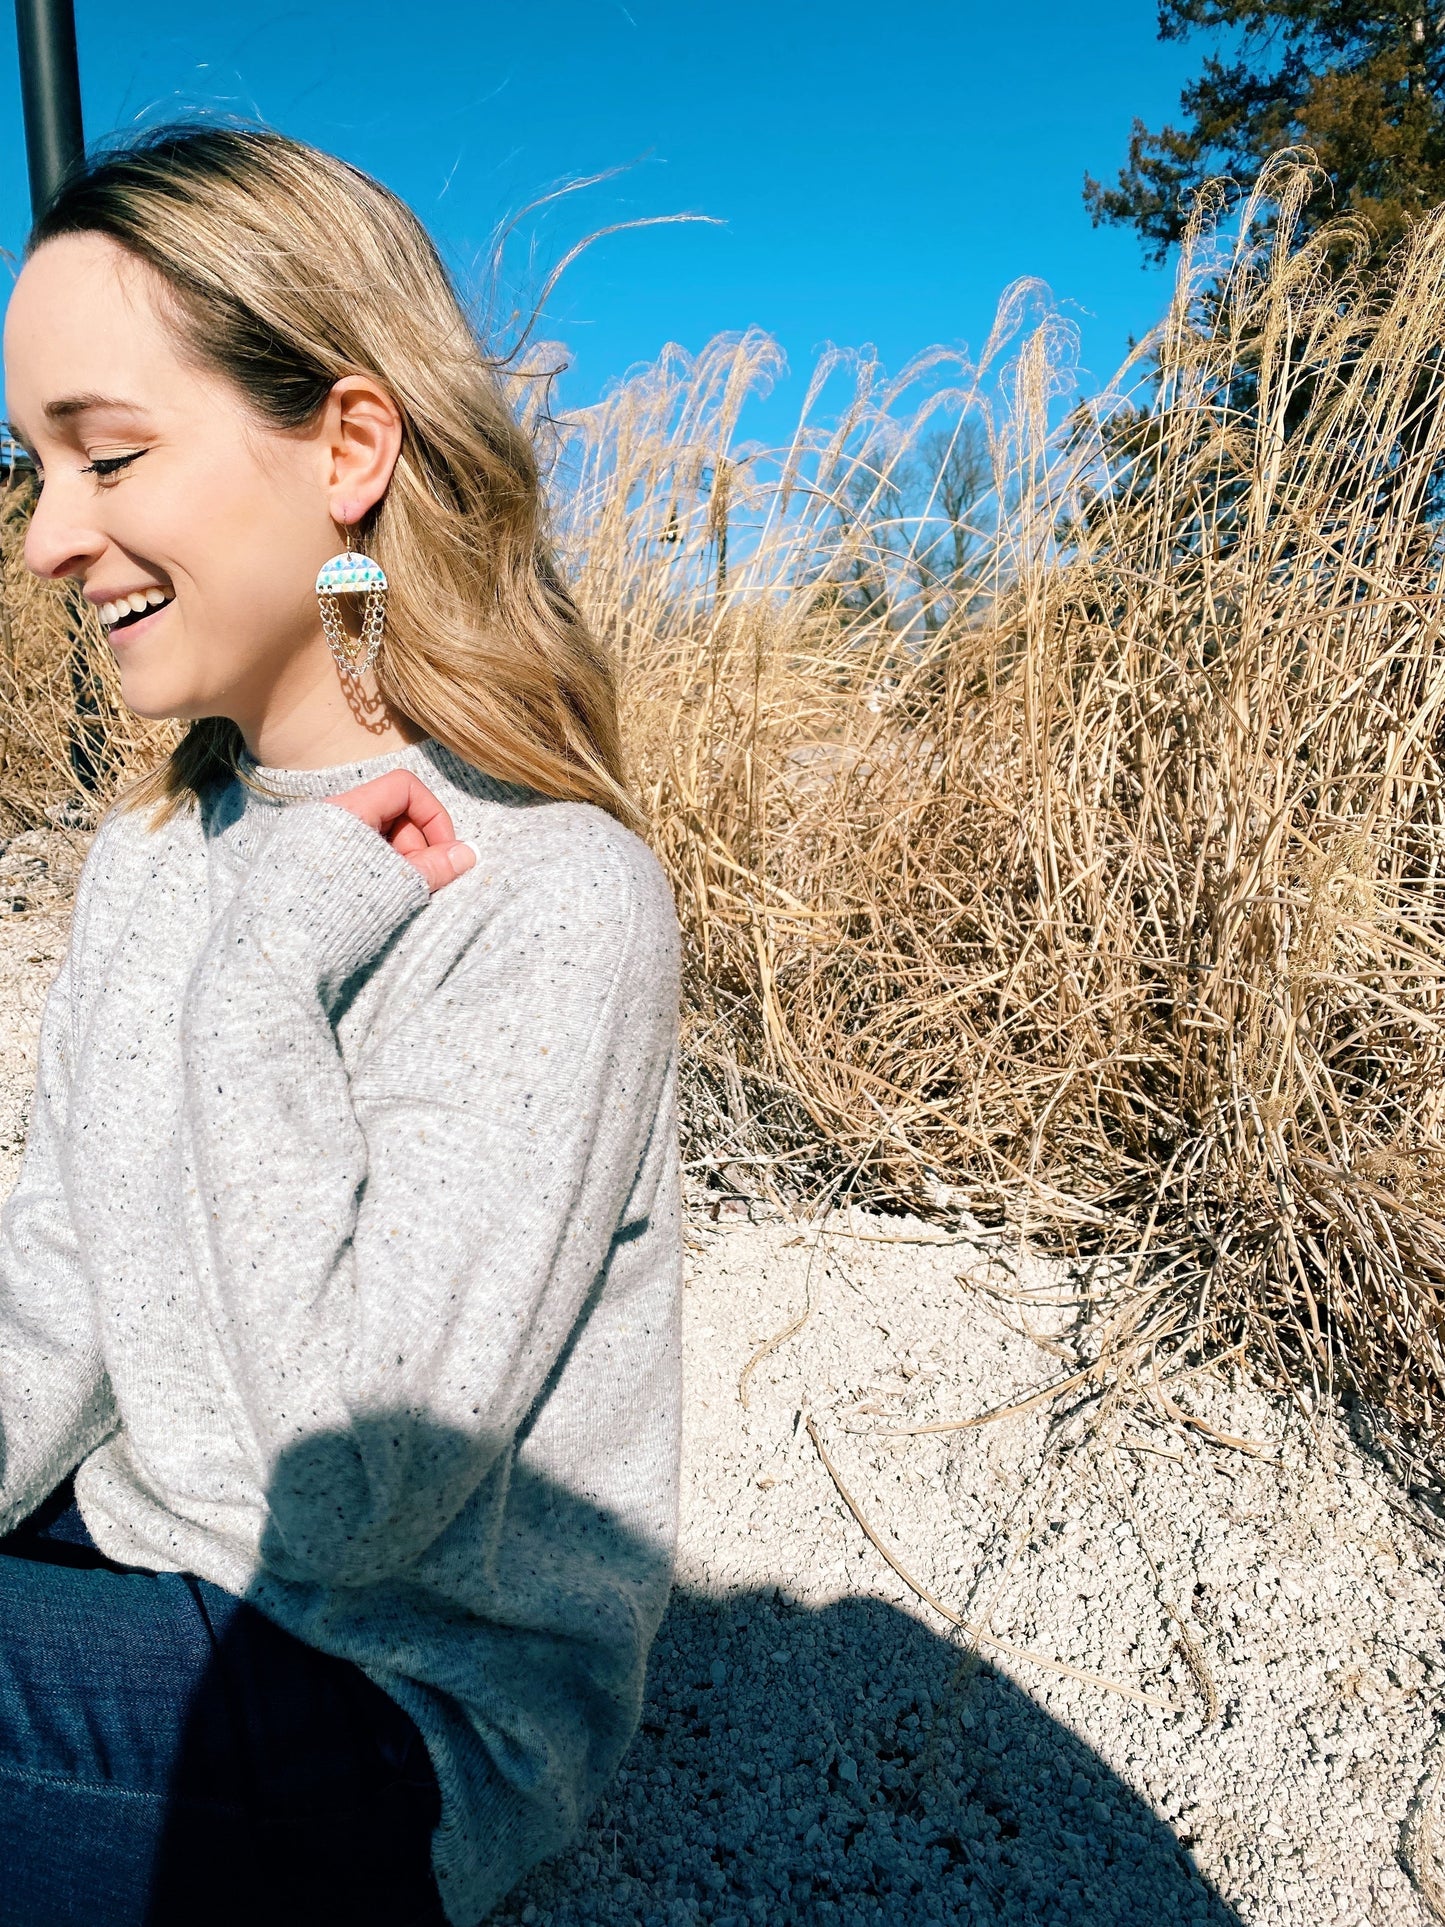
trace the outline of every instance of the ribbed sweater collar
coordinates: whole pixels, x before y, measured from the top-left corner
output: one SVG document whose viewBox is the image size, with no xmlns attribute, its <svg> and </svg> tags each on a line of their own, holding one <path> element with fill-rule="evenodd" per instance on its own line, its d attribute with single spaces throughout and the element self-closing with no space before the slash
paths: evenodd
<svg viewBox="0 0 1445 1927">
<path fill-rule="evenodd" d="M 402 748 L 373 757 L 321 768 L 299 769 L 262 765 L 243 750 L 238 763 L 238 772 L 246 788 L 261 801 L 273 799 L 278 802 L 310 798 L 322 798 L 338 794 L 403 766 L 423 776 L 435 772 L 437 754 L 447 754 L 429 737 Z"/>
</svg>

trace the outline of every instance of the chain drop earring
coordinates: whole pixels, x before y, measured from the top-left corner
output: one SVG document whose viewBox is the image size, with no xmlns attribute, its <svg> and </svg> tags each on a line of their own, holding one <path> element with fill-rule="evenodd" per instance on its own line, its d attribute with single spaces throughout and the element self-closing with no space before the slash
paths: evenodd
<svg viewBox="0 0 1445 1927">
<path fill-rule="evenodd" d="M 359 531 L 346 529 L 347 550 L 327 561 L 318 574 L 315 587 L 324 635 L 342 675 L 357 681 L 373 668 L 384 637 L 387 579 L 379 564 L 362 551 Z M 357 595 L 364 597 L 359 636 L 351 638 L 342 619 L 340 596 Z"/>
</svg>

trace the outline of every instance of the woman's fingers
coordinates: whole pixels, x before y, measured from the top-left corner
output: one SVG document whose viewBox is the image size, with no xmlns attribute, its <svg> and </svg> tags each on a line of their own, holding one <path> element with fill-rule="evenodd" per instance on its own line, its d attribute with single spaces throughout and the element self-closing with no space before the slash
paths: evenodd
<svg viewBox="0 0 1445 1927">
<path fill-rule="evenodd" d="M 427 845 L 442 845 L 456 842 L 455 832 L 449 815 L 432 792 L 408 771 L 398 771 L 391 774 L 406 777 L 408 787 L 404 809 L 398 813 L 399 819 L 418 829 Z"/>
<path fill-rule="evenodd" d="M 404 817 L 394 824 L 388 834 L 392 847 L 402 854 L 408 857 L 429 847 L 426 837 L 416 825 Z"/>
<path fill-rule="evenodd" d="M 434 893 L 473 867 L 476 861 L 475 851 L 465 842 L 453 841 L 450 845 L 429 847 L 407 858 L 421 873 Z"/>
<path fill-rule="evenodd" d="M 395 850 L 422 873 L 433 892 L 474 866 L 475 854 L 468 845 L 457 840 L 451 818 L 433 793 L 410 770 L 398 769 L 326 800 L 354 814 L 387 839 Z"/>
<path fill-rule="evenodd" d="M 455 832 L 448 814 L 433 793 L 408 769 L 396 769 L 327 800 L 353 813 L 390 838 L 395 826 L 403 822 L 414 824 L 426 846 L 455 841 Z"/>
</svg>

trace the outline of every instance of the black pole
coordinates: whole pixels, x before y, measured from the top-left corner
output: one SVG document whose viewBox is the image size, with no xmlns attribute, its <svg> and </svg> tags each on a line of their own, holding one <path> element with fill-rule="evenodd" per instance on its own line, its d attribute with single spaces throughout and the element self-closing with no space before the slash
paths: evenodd
<svg viewBox="0 0 1445 1927">
<path fill-rule="evenodd" d="M 14 0 L 32 218 L 39 218 L 70 171 L 84 159 L 84 143 L 73 0 Z M 100 783 L 104 745 L 94 673 L 82 624 L 76 623 L 69 670 L 75 707 L 70 729 L 69 756 L 72 773 L 82 793 L 96 793 Z M 91 814 L 81 797 L 83 816 Z"/>
<path fill-rule="evenodd" d="M 73 166 L 83 158 L 84 144 L 73 0 L 16 0 L 16 22 L 32 216 L 38 217 Z"/>
</svg>

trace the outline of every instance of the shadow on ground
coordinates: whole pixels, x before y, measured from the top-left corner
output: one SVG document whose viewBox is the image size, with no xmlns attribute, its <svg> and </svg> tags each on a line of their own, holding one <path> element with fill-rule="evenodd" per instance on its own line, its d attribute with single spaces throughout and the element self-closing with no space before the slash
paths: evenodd
<svg viewBox="0 0 1445 1927">
<path fill-rule="evenodd" d="M 725 1601 L 679 1591 L 654 1647 L 643 1726 L 619 1777 L 576 1850 L 534 1873 L 492 1918 L 538 1926 L 745 1927 L 745 1923 L 927 1923 L 1171 1927 L 1176 1923 L 1238 1924 L 1167 1826 L 1081 1742 L 988 1665 L 961 1677 L 958 1650 L 886 1602 L 854 1597 L 817 1611 L 773 1594 L 735 1595 Z"/>
<path fill-rule="evenodd" d="M 491 1917 L 492 1927 L 744 1927 L 754 1923 L 839 1927 L 945 1922 L 963 1927 L 1240 1926 L 1165 1825 L 1082 1743 L 987 1665 L 963 1670 L 957 1649 L 896 1607 L 857 1596 L 817 1610 L 773 1592 L 712 1597 L 682 1588 L 674 1595 L 652 1653 L 642 1727 L 578 1845 L 530 1875 Z M 137 1769 L 159 1774 L 123 1844 L 128 1920 L 221 1920 L 212 1867 L 234 1886 L 249 1865 L 251 1816 L 286 1823 L 281 1864 L 305 1869 L 319 1900 L 285 1909 L 287 1920 L 399 1919 L 362 1866 L 368 1841 L 400 1892 L 421 1891 L 436 1792 L 412 1728 L 429 1804 L 424 1827 L 388 1809 L 358 1830 L 327 1819 L 323 1840 L 306 1814 L 307 1786 L 367 1789 L 375 1778 L 403 1794 L 412 1782 L 385 1750 L 401 1716 L 356 1668 L 314 1653 L 243 1602 L 181 1575 L 113 1565 L 98 1554 L 65 1487 L 0 1547 L 50 1613 L 39 1670 L 64 1682 L 110 1673 L 104 1640 L 117 1643 L 116 1693 L 125 1701 L 136 1646 L 170 1656 L 160 1677 L 146 1673 L 148 1732 Z M 595 1507 L 515 1465 L 494 1467 L 445 1532 L 455 1544 L 486 1543 L 505 1495 L 523 1556 L 527 1521 L 565 1522 L 577 1578 L 559 1586 L 554 1607 L 561 1618 L 585 1592 L 588 1560 L 645 1582 L 662 1555 Z M 371 1496 L 354 1471 L 370 1444 L 361 1432 L 312 1437 L 285 1459 L 270 1490 L 265 1570 L 274 1576 L 311 1540 L 357 1529 Z M 412 1413 L 385 1421 L 387 1439 L 442 1464 L 466 1442 Z M 65 1688 L 50 1711 L 87 1725 L 91 1702 Z M 211 1844 L 212 1810 L 236 1821 Z M 346 1879 L 365 1904 L 336 1903 Z M 119 1705 L 113 1716 L 129 1732 L 135 1709 Z M 364 1587 L 352 1603 L 362 1616 L 374 1610 Z"/>
</svg>

